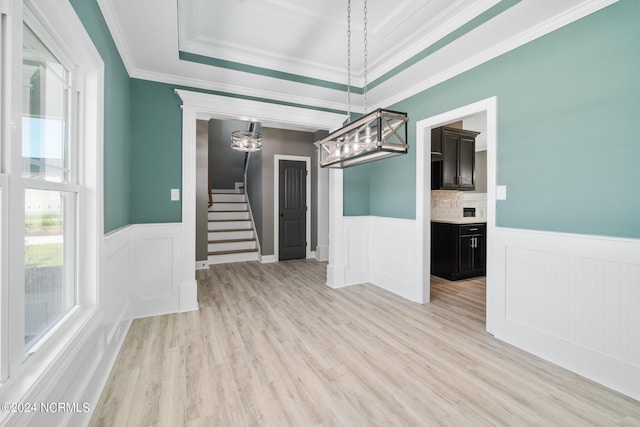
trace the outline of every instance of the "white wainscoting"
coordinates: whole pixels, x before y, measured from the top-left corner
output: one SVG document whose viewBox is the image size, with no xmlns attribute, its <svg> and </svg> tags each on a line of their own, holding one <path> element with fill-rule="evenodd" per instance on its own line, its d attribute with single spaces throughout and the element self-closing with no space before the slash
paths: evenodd
<svg viewBox="0 0 640 427">
<path fill-rule="evenodd" d="M 417 230 L 417 222 L 413 220 L 378 217 L 371 217 L 371 243 L 370 247 L 371 265 L 371 282 L 376 285 L 389 291 L 412 301 L 422 303 L 422 279 L 416 276 L 420 262 L 419 255 L 415 250 L 420 236 Z"/>
<path fill-rule="evenodd" d="M 416 302 L 421 302 L 421 281 L 417 281 L 415 273 L 417 268 L 418 256 L 414 250 L 418 237 L 416 220 L 412 220 L 378 217 L 361 216 L 359 217 L 343 217 L 345 268 L 345 285 L 364 283 L 370 283 L 403 297 Z"/>
<path fill-rule="evenodd" d="M 345 262 L 345 285 L 349 285 L 370 282 L 370 238 L 370 217 L 344 217 L 343 225 L 344 229 L 344 253 L 346 257 Z"/>
<path fill-rule="evenodd" d="M 613 238 L 490 227 L 488 235 L 487 308 L 487 330 L 498 338 L 556 364 L 634 398 L 640 400 L 640 240 Z M 368 282 L 413 301 L 421 302 L 422 283 L 416 272 L 420 271 L 420 257 L 415 250 L 419 237 L 416 221 L 375 217 L 341 217 L 343 258 L 335 260 L 337 266 L 344 265 L 343 274 L 340 268 L 328 269 L 329 285 L 341 284 L 345 286 Z"/>
<path fill-rule="evenodd" d="M 496 228 L 493 236 L 489 236 L 488 275 L 488 314 L 491 318 L 491 331 L 496 337 L 568 369 L 640 400 L 640 240 Z"/>
<path fill-rule="evenodd" d="M 132 318 L 138 318 L 180 312 L 181 271 L 182 223 L 163 223 L 161 224 L 139 224 L 133 225 L 132 244 L 133 273 Z"/>
<path fill-rule="evenodd" d="M 79 410 L 74 412 L 20 414 L 7 420 L 7 425 L 50 425 L 83 426 L 87 425 L 114 364 L 131 322 L 131 291 L 133 283 L 132 245 L 133 227 L 127 226 L 105 236 L 101 249 L 101 270 L 98 314 L 94 321 L 87 323 L 56 361 L 30 394 L 24 398 L 36 402 L 65 402 L 78 404 Z M 87 413 L 82 405 L 89 404 Z"/>
</svg>

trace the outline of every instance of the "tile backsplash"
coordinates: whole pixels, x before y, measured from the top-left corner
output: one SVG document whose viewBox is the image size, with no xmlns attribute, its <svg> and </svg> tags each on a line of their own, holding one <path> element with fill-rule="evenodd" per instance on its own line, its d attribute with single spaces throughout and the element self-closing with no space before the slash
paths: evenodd
<svg viewBox="0 0 640 427">
<path fill-rule="evenodd" d="M 466 208 L 475 208 L 476 212 L 476 217 L 486 218 L 487 206 L 487 193 L 463 192 L 464 206 Z"/>
<path fill-rule="evenodd" d="M 463 213 L 464 201 L 463 192 L 455 190 L 431 190 L 431 219 L 448 219 L 463 218 Z"/>
</svg>

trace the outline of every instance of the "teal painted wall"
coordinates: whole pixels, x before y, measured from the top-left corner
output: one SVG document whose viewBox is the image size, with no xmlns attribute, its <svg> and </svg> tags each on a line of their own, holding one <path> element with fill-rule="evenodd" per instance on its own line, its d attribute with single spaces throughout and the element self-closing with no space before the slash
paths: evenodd
<svg viewBox="0 0 640 427">
<path fill-rule="evenodd" d="M 131 111 L 130 106 L 130 79 L 113 41 L 96 1 L 92 0 L 69 0 L 84 26 L 105 63 L 104 122 L 104 233 L 108 232 L 129 224 L 131 211 L 130 202 L 131 169 L 130 154 Z"/>
<path fill-rule="evenodd" d="M 637 163 L 640 158 L 640 119 L 640 24 L 640 1 L 622 0 L 617 3 L 388 108 L 409 113 L 409 155 L 379 162 L 369 169 L 345 175 L 345 214 L 352 215 L 366 211 L 361 204 L 368 199 L 370 215 L 415 219 L 415 122 L 492 96 L 498 96 L 498 183 L 508 185 L 508 200 L 497 202 L 497 225 L 505 227 L 640 238 L 640 199 L 637 188 Z M 363 180 L 367 180 L 371 189 L 368 195 L 354 195 L 364 189 Z"/>
<path fill-rule="evenodd" d="M 181 162 L 182 154 L 182 120 L 181 101 L 174 91 L 175 86 L 131 78 L 132 132 L 131 161 L 132 166 L 131 177 L 131 223 L 160 223 L 181 221 L 181 201 L 170 201 L 170 189 L 176 188 L 181 190 L 182 176 Z"/>
</svg>

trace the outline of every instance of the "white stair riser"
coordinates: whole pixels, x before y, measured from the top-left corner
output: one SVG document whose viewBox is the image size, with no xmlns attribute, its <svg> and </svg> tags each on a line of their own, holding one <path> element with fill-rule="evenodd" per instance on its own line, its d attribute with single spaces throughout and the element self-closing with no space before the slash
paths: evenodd
<svg viewBox="0 0 640 427">
<path fill-rule="evenodd" d="M 208 220 L 226 220 L 235 219 L 240 220 L 245 219 L 249 219 L 249 212 L 208 212 Z"/>
<path fill-rule="evenodd" d="M 255 240 L 251 240 L 253 241 L 237 242 L 211 243 L 208 243 L 208 251 L 214 252 L 217 251 L 224 251 L 239 250 L 254 249 L 256 248 L 256 244 Z"/>
<path fill-rule="evenodd" d="M 214 194 L 212 195 L 212 199 L 214 203 L 233 202 L 245 202 L 245 195 L 242 193 L 229 193 L 227 194 Z"/>
<path fill-rule="evenodd" d="M 225 221 L 221 222 L 208 222 L 208 231 L 231 229 L 248 229 L 250 230 L 252 226 L 250 221 Z"/>
<path fill-rule="evenodd" d="M 217 203 L 213 202 L 215 203 L 209 208 L 209 212 L 216 211 L 231 211 L 248 210 L 248 208 L 247 203 Z"/>
<path fill-rule="evenodd" d="M 209 264 L 217 264 L 237 262 L 252 261 L 258 261 L 258 256 L 257 252 L 248 252 L 246 253 L 231 254 L 219 255 L 209 255 L 208 260 Z"/>
<path fill-rule="evenodd" d="M 253 230 L 250 229 L 246 231 L 234 231 L 230 232 L 226 231 L 209 231 L 208 236 L 208 241 L 215 240 L 226 240 L 243 239 L 247 239 L 254 238 Z"/>
</svg>

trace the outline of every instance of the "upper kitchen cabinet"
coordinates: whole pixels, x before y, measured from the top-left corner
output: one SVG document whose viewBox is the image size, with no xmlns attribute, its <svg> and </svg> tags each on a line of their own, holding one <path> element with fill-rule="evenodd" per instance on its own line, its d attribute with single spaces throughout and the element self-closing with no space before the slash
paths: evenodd
<svg viewBox="0 0 640 427">
<path fill-rule="evenodd" d="M 451 190 L 464 190 L 471 191 L 475 189 L 475 138 L 480 133 L 472 131 L 447 127 L 432 128 L 431 142 L 432 146 L 431 149 L 432 153 L 442 153 L 441 161 L 432 162 L 432 190 L 444 189 Z"/>
</svg>

